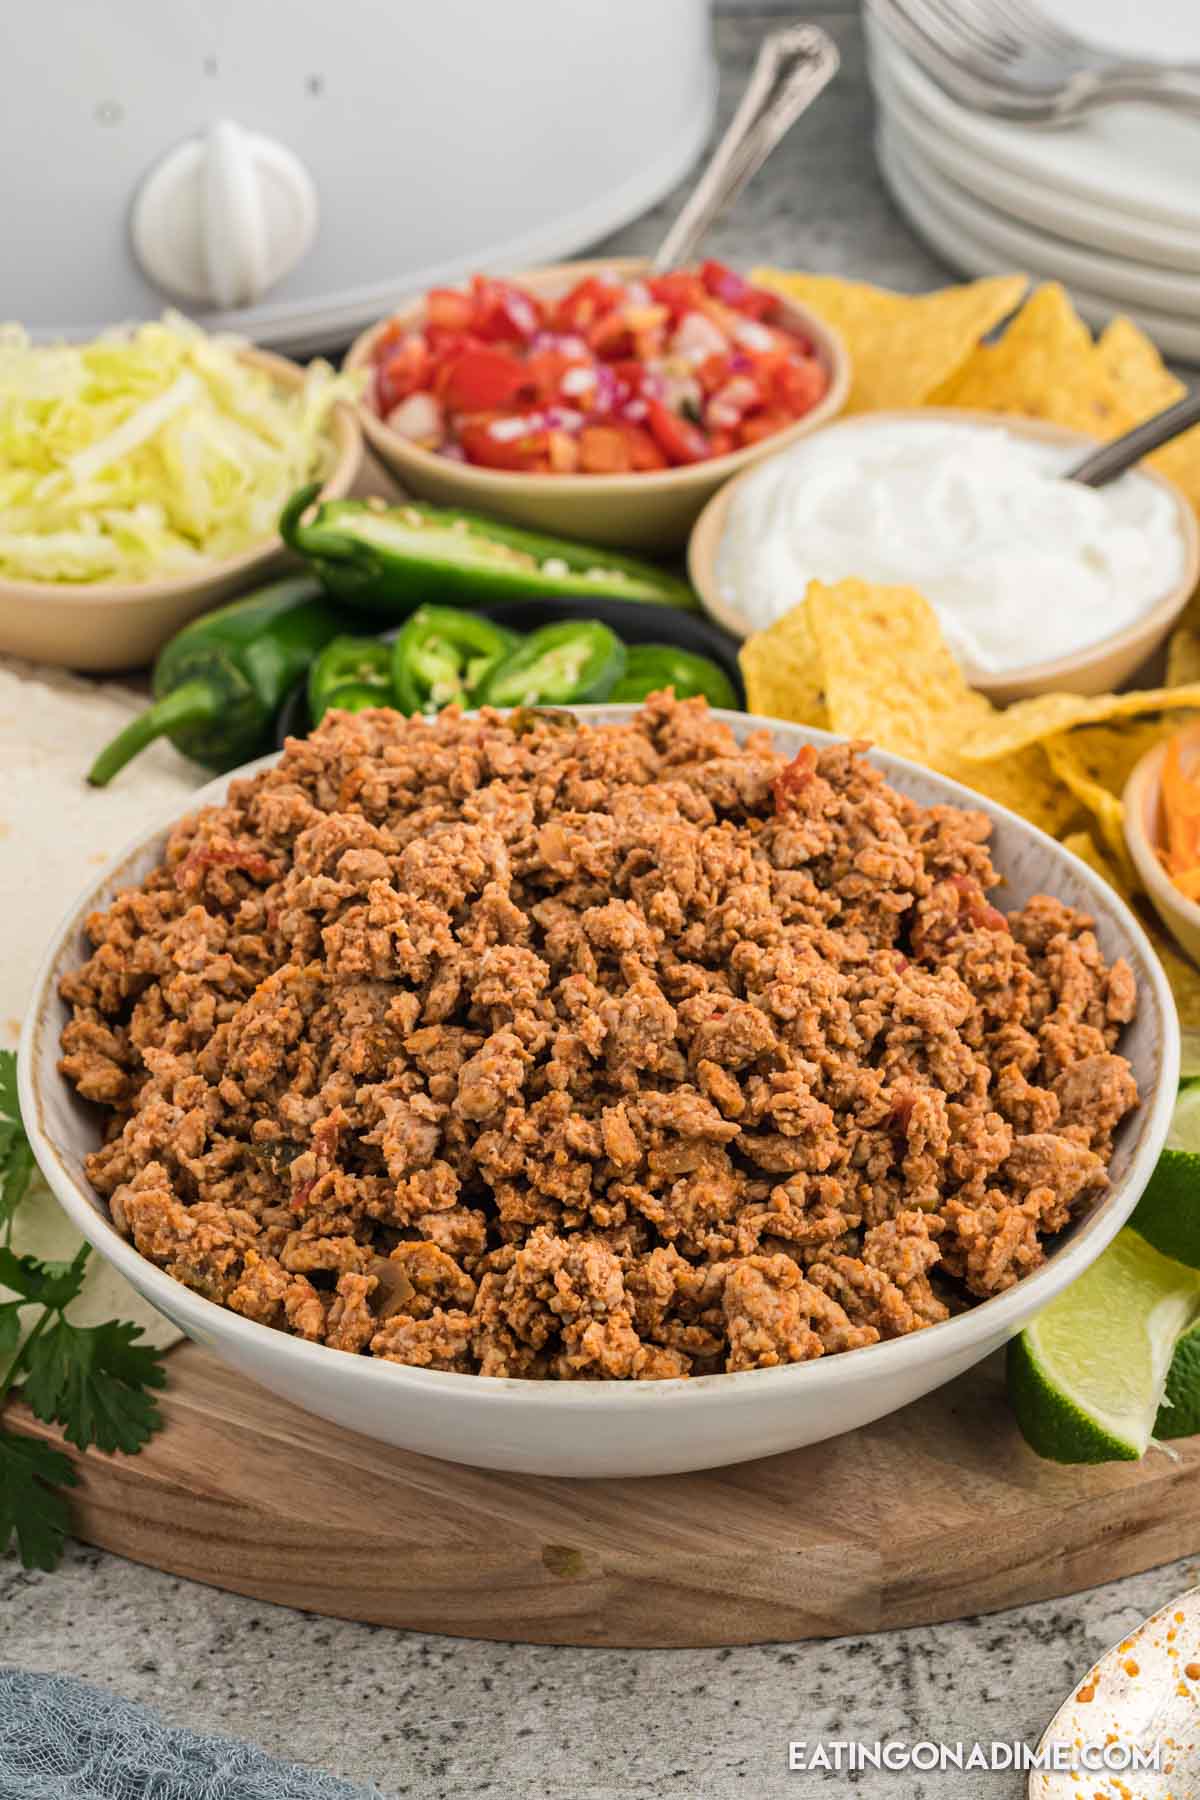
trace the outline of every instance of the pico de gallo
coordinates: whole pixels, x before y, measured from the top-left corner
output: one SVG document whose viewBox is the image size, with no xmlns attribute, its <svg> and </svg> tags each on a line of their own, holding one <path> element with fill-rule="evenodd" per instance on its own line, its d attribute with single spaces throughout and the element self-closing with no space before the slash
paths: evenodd
<svg viewBox="0 0 1200 1800">
<path fill-rule="evenodd" d="M 413 443 L 449 458 L 498 470 L 552 474 L 622 474 L 695 464 L 752 445 L 788 426 L 809 411 L 825 394 L 829 379 L 810 339 L 778 322 L 779 297 L 753 286 L 720 262 L 706 261 L 699 269 L 626 280 L 611 271 L 588 274 L 557 300 L 545 300 L 511 283 L 475 275 L 465 290 L 438 288 L 428 293 L 421 327 L 395 320 L 379 335 L 374 352 L 374 406 L 389 427 Z"/>
</svg>

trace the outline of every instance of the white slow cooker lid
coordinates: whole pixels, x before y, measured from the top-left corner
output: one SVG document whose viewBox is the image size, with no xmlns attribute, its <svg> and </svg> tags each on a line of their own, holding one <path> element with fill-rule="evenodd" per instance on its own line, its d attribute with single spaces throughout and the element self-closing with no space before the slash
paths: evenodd
<svg viewBox="0 0 1200 1800">
<path fill-rule="evenodd" d="M 127 0 L 123 7 L 96 9 L 91 0 L 59 0 L 55 7 L 29 10 L 8 48 L 7 177 L 0 206 L 6 253 L 4 309 L 40 339 L 78 336 L 179 303 L 208 327 L 237 330 L 263 344 L 299 353 L 344 342 L 411 292 L 481 269 L 504 271 L 572 254 L 656 203 L 697 160 L 711 128 L 716 87 L 706 0 L 441 0 L 433 7 L 406 0 L 339 0 L 334 8 L 300 0 L 282 11 L 273 0 L 213 0 L 202 9 L 174 0 Z M 234 193 L 245 206 L 235 228 L 204 216 L 205 195 Z M 252 305 L 204 306 L 197 293 L 262 294 Z M 211 179 L 228 165 L 228 151 L 242 157 L 236 184 Z M 157 195 L 148 233 L 136 202 Z M 196 147 L 218 147 L 211 167 Z M 265 211 L 254 213 L 260 173 Z"/>
</svg>

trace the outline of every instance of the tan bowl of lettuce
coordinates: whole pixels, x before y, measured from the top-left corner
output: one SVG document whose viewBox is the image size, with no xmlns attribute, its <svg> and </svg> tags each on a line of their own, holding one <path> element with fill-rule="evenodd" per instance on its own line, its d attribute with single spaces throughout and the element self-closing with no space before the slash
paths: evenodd
<svg viewBox="0 0 1200 1800">
<path fill-rule="evenodd" d="M 353 486 L 363 446 L 354 408 L 343 400 L 330 370 L 307 370 L 281 357 L 196 335 L 198 368 L 186 367 L 165 387 L 154 388 L 152 368 L 129 370 L 148 398 L 104 394 L 104 358 L 121 356 L 120 339 L 86 346 L 102 365 L 92 386 L 106 427 L 69 458 L 55 455 L 56 432 L 65 436 L 72 421 L 62 410 L 89 404 L 70 392 L 53 395 L 56 355 L 65 376 L 80 355 L 73 346 L 33 351 L 0 338 L 0 377 L 10 406 L 12 390 L 6 356 L 42 357 L 38 379 L 47 385 L 28 417 L 45 425 L 25 444 L 21 463 L 0 444 L 0 653 L 85 671 L 112 671 L 142 667 L 187 620 L 265 581 L 288 556 L 273 525 L 285 500 L 300 482 L 323 477 L 323 495 L 340 498 Z M 196 517 L 216 490 L 225 503 L 209 533 L 176 529 L 130 510 L 146 504 L 159 474 L 168 520 L 182 513 L 190 497 Z M 42 495 L 31 501 L 11 491 L 37 460 L 40 445 L 46 473 L 37 476 Z M 61 564 L 71 562 L 71 538 L 79 540 L 78 573 L 62 579 Z M 39 507 L 52 532 L 27 528 Z M 133 532 L 118 531 L 109 521 L 133 518 Z M 45 580 L 28 574 L 40 558 L 49 572 Z M 164 566 L 156 573 L 153 550 L 161 542 Z M 237 369 L 254 373 L 243 388 Z"/>
</svg>

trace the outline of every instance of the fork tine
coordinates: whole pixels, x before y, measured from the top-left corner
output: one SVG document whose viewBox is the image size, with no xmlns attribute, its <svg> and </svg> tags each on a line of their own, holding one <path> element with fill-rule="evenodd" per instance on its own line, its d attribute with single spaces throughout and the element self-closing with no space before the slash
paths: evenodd
<svg viewBox="0 0 1200 1800">
<path fill-rule="evenodd" d="M 1090 60 L 1089 47 L 1064 35 L 1053 36 L 1055 29 L 1027 0 L 889 0 L 893 16 L 902 16 L 921 36 L 932 55 L 953 66 L 968 82 L 1005 91 L 1007 95 L 1030 92 L 1030 64 L 1037 65 L 1037 78 L 1032 90 L 1044 92 L 1066 82 L 1085 58 Z M 952 86 L 952 74 L 942 73 L 944 81 Z"/>
<path fill-rule="evenodd" d="M 956 5 L 954 0 L 900 0 L 900 10 L 933 44 L 942 54 L 961 62 L 966 69 L 972 70 L 981 58 L 990 62 L 992 53 L 990 39 L 979 31 L 970 12 Z"/>
<path fill-rule="evenodd" d="M 1024 35 L 1029 43 L 1064 52 L 1078 52 L 1086 48 L 1084 41 L 1061 26 L 1029 0 L 989 0 L 996 11 L 1006 16 L 1012 28 Z"/>
<path fill-rule="evenodd" d="M 1005 17 L 1003 4 L 997 4 L 995 0 L 957 0 L 962 17 L 969 20 L 981 43 L 986 46 L 986 53 L 999 60 L 1007 61 L 1018 55 L 1026 38 L 1025 32 Z"/>
<path fill-rule="evenodd" d="M 867 0 L 868 5 L 893 38 L 961 100 L 970 105 L 978 96 L 978 80 L 971 73 L 985 62 L 971 39 L 964 40 L 957 19 L 947 30 L 935 0 Z"/>
</svg>

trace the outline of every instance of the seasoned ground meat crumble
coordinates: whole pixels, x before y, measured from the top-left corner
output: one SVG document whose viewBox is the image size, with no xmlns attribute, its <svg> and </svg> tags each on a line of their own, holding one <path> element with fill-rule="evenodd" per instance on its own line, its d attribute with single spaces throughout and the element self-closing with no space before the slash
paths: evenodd
<svg viewBox="0 0 1200 1800">
<path fill-rule="evenodd" d="M 783 758 L 760 733 L 741 747 L 701 702 L 655 696 L 629 725 L 592 727 L 555 715 L 408 720 L 386 711 L 341 715 L 172 831 L 163 865 L 87 923 L 94 954 L 61 984 L 74 1016 L 63 1032 L 63 1072 L 109 1115 L 106 1142 L 88 1160 L 89 1176 L 138 1250 L 191 1288 L 249 1318 L 343 1350 L 441 1370 L 548 1379 L 662 1378 L 792 1363 L 910 1333 L 1011 1285 L 1043 1260 L 1043 1241 L 1104 1188 L 1114 1128 L 1139 1099 L 1129 1065 L 1115 1050 L 1137 1001 L 1130 967 L 1105 964 L 1088 917 L 1044 895 L 1006 917 L 994 908 L 985 814 L 905 799 L 849 745 Z"/>
</svg>

